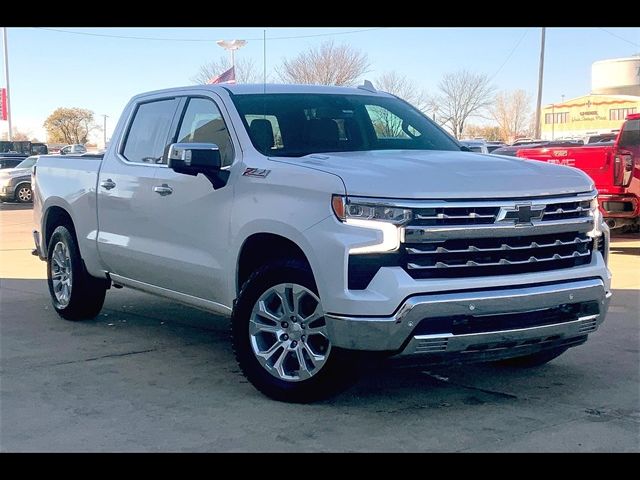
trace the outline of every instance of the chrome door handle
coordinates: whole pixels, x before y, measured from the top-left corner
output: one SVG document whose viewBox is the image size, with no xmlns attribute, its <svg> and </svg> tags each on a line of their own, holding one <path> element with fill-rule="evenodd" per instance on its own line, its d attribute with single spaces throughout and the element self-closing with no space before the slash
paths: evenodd
<svg viewBox="0 0 640 480">
<path fill-rule="evenodd" d="M 100 184 L 101 187 L 106 189 L 107 191 L 116 187 L 116 183 L 111 180 L 112 179 L 109 179 L 102 181 Z"/>
<path fill-rule="evenodd" d="M 172 194 L 173 190 L 170 186 L 165 183 L 159 186 L 155 186 L 152 190 L 162 196 L 166 196 Z"/>
</svg>

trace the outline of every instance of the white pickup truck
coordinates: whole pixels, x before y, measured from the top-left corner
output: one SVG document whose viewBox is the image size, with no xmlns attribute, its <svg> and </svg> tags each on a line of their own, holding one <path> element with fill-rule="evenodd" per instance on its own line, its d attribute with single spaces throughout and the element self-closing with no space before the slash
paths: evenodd
<svg viewBox="0 0 640 480">
<path fill-rule="evenodd" d="M 48 265 L 48 284 L 55 309 L 64 319 L 79 320 L 97 316 L 109 286 L 133 288 L 231 317 L 234 350 L 243 373 L 264 394 L 283 401 L 308 402 L 333 394 L 348 386 L 365 351 L 428 363 L 487 361 L 505 361 L 524 366 L 539 365 L 584 342 L 606 317 L 610 294 L 610 273 L 607 267 L 609 233 L 600 216 L 593 182 L 582 172 L 566 167 L 462 151 L 459 143 L 413 106 L 366 83 L 358 88 L 288 85 L 211 85 L 168 89 L 135 96 L 126 107 L 104 157 L 42 156 L 33 175 L 36 252 Z"/>
</svg>

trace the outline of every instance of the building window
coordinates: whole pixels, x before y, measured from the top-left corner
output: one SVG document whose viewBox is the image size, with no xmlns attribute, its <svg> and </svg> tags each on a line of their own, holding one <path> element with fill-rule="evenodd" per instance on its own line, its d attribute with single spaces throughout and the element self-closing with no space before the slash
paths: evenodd
<svg viewBox="0 0 640 480">
<path fill-rule="evenodd" d="M 564 112 L 562 113 L 546 113 L 545 116 L 545 124 L 553 124 L 568 123 L 569 118 L 568 113 L 569 112 Z"/>
<path fill-rule="evenodd" d="M 610 109 L 609 114 L 609 119 L 612 120 L 625 120 L 627 116 L 627 115 L 631 114 L 636 113 L 636 109 L 637 108 L 634 107 L 630 108 L 626 108 Z"/>
</svg>

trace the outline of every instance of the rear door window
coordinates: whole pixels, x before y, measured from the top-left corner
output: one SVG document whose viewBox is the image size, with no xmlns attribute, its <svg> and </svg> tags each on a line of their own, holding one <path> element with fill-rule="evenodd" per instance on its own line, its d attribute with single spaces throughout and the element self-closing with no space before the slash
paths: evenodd
<svg viewBox="0 0 640 480">
<path fill-rule="evenodd" d="M 170 141 L 169 137 L 170 129 L 179 101 L 176 97 L 139 104 L 129 128 L 123 149 L 121 153 L 131 163 L 158 164 L 166 163 L 164 152 Z"/>
</svg>

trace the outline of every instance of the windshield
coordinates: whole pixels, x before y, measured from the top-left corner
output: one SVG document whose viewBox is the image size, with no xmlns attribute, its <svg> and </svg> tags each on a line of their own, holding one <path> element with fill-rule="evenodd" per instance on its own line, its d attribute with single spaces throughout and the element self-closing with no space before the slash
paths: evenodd
<svg viewBox="0 0 640 480">
<path fill-rule="evenodd" d="M 15 168 L 19 169 L 23 169 L 30 168 L 36 163 L 38 157 L 32 156 L 33 157 L 28 157 L 17 165 Z"/>
<path fill-rule="evenodd" d="M 360 95 L 304 94 L 247 94 L 232 96 L 255 148 L 266 155 L 281 157 L 299 157 L 314 153 L 400 149 L 421 150 L 461 150 L 456 141 L 416 109 L 396 98 Z"/>
</svg>

